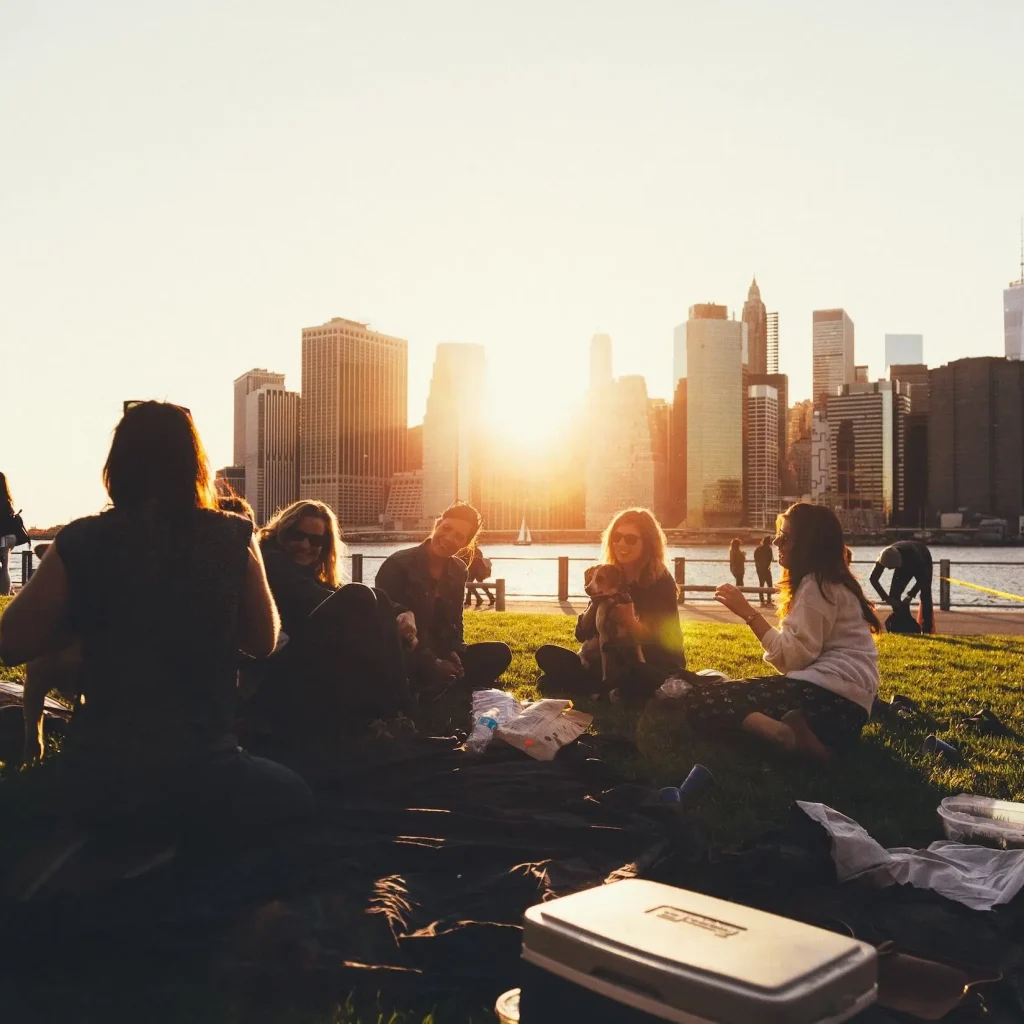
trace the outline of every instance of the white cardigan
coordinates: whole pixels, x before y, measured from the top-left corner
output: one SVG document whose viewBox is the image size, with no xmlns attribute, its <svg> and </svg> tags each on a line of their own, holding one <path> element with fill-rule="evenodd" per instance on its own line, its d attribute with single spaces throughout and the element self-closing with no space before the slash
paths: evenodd
<svg viewBox="0 0 1024 1024">
<path fill-rule="evenodd" d="M 821 590 L 813 577 L 808 576 L 800 583 L 787 616 L 779 628 L 769 628 L 760 641 L 765 651 L 764 660 L 789 677 L 810 682 L 861 705 L 869 712 L 879 687 L 878 656 L 875 641 L 855 596 L 846 586 L 826 582 Z"/>
</svg>

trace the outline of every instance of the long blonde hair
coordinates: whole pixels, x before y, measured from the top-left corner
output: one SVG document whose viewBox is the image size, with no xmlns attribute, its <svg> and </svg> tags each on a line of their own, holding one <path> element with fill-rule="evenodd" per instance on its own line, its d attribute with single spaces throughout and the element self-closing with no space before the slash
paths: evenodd
<svg viewBox="0 0 1024 1024">
<path fill-rule="evenodd" d="M 259 532 L 261 540 L 272 539 L 282 547 L 282 534 L 299 523 L 304 518 L 318 518 L 327 525 L 326 535 L 329 539 L 328 544 L 321 549 L 320 557 L 316 565 L 317 575 L 320 580 L 336 590 L 342 583 L 339 562 L 343 549 L 341 532 L 334 512 L 326 503 L 308 500 L 296 502 L 277 512 Z"/>
<path fill-rule="evenodd" d="M 667 541 L 664 533 L 658 521 L 650 510 L 642 507 L 633 507 L 617 512 L 603 533 L 601 541 L 601 560 L 603 564 L 617 564 L 612 545 L 612 535 L 622 526 L 628 524 L 636 527 L 641 537 L 646 561 L 637 579 L 643 585 L 649 585 L 666 573 L 667 569 L 665 562 Z"/>
</svg>

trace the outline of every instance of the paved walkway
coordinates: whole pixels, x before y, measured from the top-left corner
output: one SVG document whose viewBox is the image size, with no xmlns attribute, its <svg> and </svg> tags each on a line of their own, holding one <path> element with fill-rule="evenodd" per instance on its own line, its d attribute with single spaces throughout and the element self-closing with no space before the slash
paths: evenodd
<svg viewBox="0 0 1024 1024">
<path fill-rule="evenodd" d="M 1024 635 L 1024 610 L 981 609 L 975 610 L 957 609 L 949 612 L 935 611 L 936 632 L 953 635 Z M 506 603 L 508 612 L 578 615 L 586 608 L 585 599 L 571 599 L 564 603 L 553 599 L 531 599 L 508 597 Z M 737 624 L 740 620 L 719 605 L 711 602 L 688 601 L 680 606 L 680 618 L 685 622 L 711 622 Z M 773 613 L 769 611 L 766 617 L 774 625 L 776 621 Z M 490 611 L 485 603 L 482 612 Z"/>
</svg>

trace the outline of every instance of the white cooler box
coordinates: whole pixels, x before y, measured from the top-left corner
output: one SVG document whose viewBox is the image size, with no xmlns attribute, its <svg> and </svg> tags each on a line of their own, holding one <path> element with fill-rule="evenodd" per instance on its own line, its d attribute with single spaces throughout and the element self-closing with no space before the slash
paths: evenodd
<svg viewBox="0 0 1024 1024">
<path fill-rule="evenodd" d="M 868 944 L 781 917 L 670 886 L 642 880 L 623 880 L 532 907 L 525 913 L 520 1018 L 523 1024 L 613 1021 L 617 1023 L 664 1020 L 692 1024 L 830 1024 L 852 1018 L 876 999 L 876 950 Z"/>
</svg>

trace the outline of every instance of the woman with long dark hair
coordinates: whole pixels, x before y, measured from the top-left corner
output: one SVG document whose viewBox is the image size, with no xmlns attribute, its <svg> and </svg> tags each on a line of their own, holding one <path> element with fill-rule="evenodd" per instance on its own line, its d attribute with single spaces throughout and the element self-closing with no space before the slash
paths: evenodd
<svg viewBox="0 0 1024 1024">
<path fill-rule="evenodd" d="M 176 831 L 225 832 L 299 816 L 312 810 L 312 796 L 302 779 L 284 767 L 243 753 L 233 733 L 238 650 L 260 658 L 275 649 L 279 623 L 250 521 L 219 511 L 206 455 L 189 411 L 165 402 L 130 404 L 115 431 L 103 475 L 111 506 L 99 515 L 79 519 L 63 527 L 35 573 L 0 619 L 0 659 L 17 665 L 62 649 L 72 637 L 82 645 L 79 693 L 59 763 L 65 812 L 81 828 L 111 822 Z"/>
<path fill-rule="evenodd" d="M 716 590 L 716 600 L 745 621 L 764 648 L 764 659 L 783 675 L 726 682 L 710 682 L 689 676 L 682 695 L 690 722 L 702 730 L 743 729 L 763 737 L 789 751 L 798 752 L 823 762 L 829 760 L 833 748 L 857 737 L 868 718 L 879 683 L 877 651 L 874 636 L 880 629 L 880 622 L 849 567 L 841 524 L 829 508 L 799 501 L 778 517 L 775 542 L 782 571 L 778 628 L 773 628 L 736 587 L 727 583 Z"/>
<path fill-rule="evenodd" d="M 643 508 L 630 508 L 617 513 L 604 531 L 600 565 L 615 565 L 621 570 L 626 594 L 634 612 L 633 636 L 644 654 L 644 661 L 633 666 L 617 687 L 623 697 L 634 700 L 649 698 L 666 678 L 685 669 L 686 663 L 678 611 L 678 589 L 666 565 L 666 538 L 654 514 Z M 545 693 L 595 694 L 603 692 L 597 625 L 598 602 L 592 600 L 577 621 L 575 637 L 583 646 L 578 654 L 558 645 L 542 645 L 535 654 L 538 666 L 544 674 L 543 687 Z"/>
</svg>

